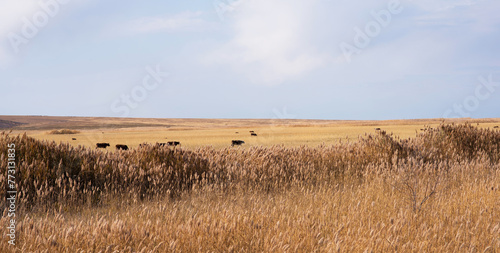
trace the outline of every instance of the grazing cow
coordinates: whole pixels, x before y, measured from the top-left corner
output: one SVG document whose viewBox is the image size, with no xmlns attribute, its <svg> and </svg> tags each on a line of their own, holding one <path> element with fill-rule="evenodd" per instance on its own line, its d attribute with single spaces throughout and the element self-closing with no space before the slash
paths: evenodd
<svg viewBox="0 0 500 253">
<path fill-rule="evenodd" d="M 167 146 L 176 146 L 180 145 L 180 142 L 178 141 L 169 141 L 168 143 L 167 141 Z"/>
<path fill-rule="evenodd" d="M 253 133 L 255 132 L 252 130 L 248 132 Z"/>
<path fill-rule="evenodd" d="M 129 149 L 127 145 L 117 144 L 116 147 L 117 150 L 128 150 Z"/>
<path fill-rule="evenodd" d="M 108 143 L 97 143 L 96 146 L 96 148 L 102 148 L 107 149 L 105 148 L 111 145 Z"/>
<path fill-rule="evenodd" d="M 232 140 L 232 146 L 238 145 L 237 146 L 244 144 L 245 142 L 241 140 Z"/>
<path fill-rule="evenodd" d="M 376 131 L 380 131 L 382 129 L 380 128 L 375 128 Z"/>
<path fill-rule="evenodd" d="M 495 129 L 496 127 L 496 129 L 500 127 L 498 126 L 494 126 Z"/>
<path fill-rule="evenodd" d="M 76 138 L 72 138 L 72 140 L 78 140 Z"/>
<path fill-rule="evenodd" d="M 239 134 L 239 132 L 234 132 L 237 134 Z"/>
<path fill-rule="evenodd" d="M 255 133 L 251 133 L 251 136 L 257 136 L 257 134 Z"/>
</svg>

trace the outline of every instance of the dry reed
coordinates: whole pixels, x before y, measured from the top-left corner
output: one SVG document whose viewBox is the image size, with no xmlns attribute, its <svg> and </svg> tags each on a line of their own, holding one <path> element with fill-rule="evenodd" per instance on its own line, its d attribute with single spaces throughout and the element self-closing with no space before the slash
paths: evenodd
<svg viewBox="0 0 500 253">
<path fill-rule="evenodd" d="M 500 134 L 498 130 L 479 129 L 468 124 L 428 128 L 414 138 L 402 140 L 384 132 L 360 137 L 358 141 L 348 141 L 337 145 L 312 147 L 286 147 L 282 146 L 214 149 L 209 147 L 192 150 L 145 145 L 135 150 L 110 152 L 36 140 L 26 136 L 13 136 L 3 133 L 0 138 L 0 184 L 6 185 L 6 149 L 8 143 L 15 143 L 18 160 L 18 245 L 10 247 L 5 240 L 0 241 L 0 248 L 28 252 L 36 251 L 61 252 L 167 252 L 172 251 L 195 252 L 263 252 L 313 251 L 372 252 L 402 251 L 412 252 L 498 252 L 500 247 Z M 5 209 L 1 222 L 8 222 Z"/>
</svg>

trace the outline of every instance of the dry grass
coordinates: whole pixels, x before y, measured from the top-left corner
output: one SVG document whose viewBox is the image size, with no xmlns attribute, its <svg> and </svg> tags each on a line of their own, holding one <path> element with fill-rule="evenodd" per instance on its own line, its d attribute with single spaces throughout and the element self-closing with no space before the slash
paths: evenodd
<svg viewBox="0 0 500 253">
<path fill-rule="evenodd" d="M 499 238 L 500 230 L 498 207 L 500 200 L 498 196 L 500 188 L 498 171 L 477 183 L 477 179 L 485 176 L 465 170 L 453 180 L 460 180 L 461 184 L 442 191 L 417 214 L 407 207 L 399 192 L 390 187 L 378 176 L 368 179 L 362 184 L 347 181 L 343 184 L 318 186 L 311 189 L 295 187 L 285 192 L 267 193 L 240 190 L 227 194 L 212 190 L 203 189 L 174 201 L 170 199 L 102 208 L 90 208 L 79 213 L 62 213 L 25 216 L 18 228 L 20 236 L 19 240 L 26 243 L 18 248 L 24 252 L 46 249 L 50 252 L 106 251 L 133 252 L 217 252 L 240 251 L 250 252 L 323 251 L 362 252 L 366 250 L 377 252 L 497 252 L 500 248 Z"/>
<path fill-rule="evenodd" d="M 62 130 L 53 130 L 47 133 L 49 134 L 53 134 L 51 135 L 58 134 L 60 135 L 65 134 L 77 134 L 81 132 L 77 130 L 64 129 L 60 129 Z"/>
<path fill-rule="evenodd" d="M 5 175 L 5 144 L 14 142 L 23 161 L 19 163 L 19 203 L 18 244 L 15 248 L 7 246 L 7 240 L 0 241 L 0 248 L 25 252 L 41 251 L 54 252 L 269 252 L 366 252 L 500 252 L 500 134 L 499 130 L 483 129 L 466 125 L 443 125 L 427 129 L 411 139 L 401 139 L 384 132 L 333 145 L 289 147 L 283 146 L 214 149 L 209 147 L 193 149 L 148 146 L 130 151 L 106 152 L 63 144 L 39 141 L 29 137 L 2 135 L 0 141 L 2 174 Z M 0 222 L 8 222 L 5 213 Z M 3 176 L 0 184 L 6 184 Z"/>
<path fill-rule="evenodd" d="M 413 137 L 427 126 L 437 127 L 443 120 L 434 119 L 423 120 L 355 121 L 287 120 L 215 120 L 209 119 L 120 119 L 98 118 L 62 118 L 52 117 L 45 122 L 38 118 L 31 119 L 31 117 L 23 118 L 13 117 L 9 119 L 32 123 L 23 126 L 22 130 L 13 130 L 17 134 L 22 134 L 26 132 L 28 136 L 41 140 L 69 143 L 74 146 L 82 145 L 93 149 L 96 143 L 110 143 L 112 147 L 117 144 L 125 144 L 132 148 L 136 148 L 143 142 L 151 143 L 173 141 L 180 141 L 183 147 L 193 149 L 208 146 L 216 148 L 225 148 L 231 145 L 231 140 L 245 140 L 244 148 L 263 146 L 283 145 L 290 147 L 305 145 L 312 147 L 324 144 L 329 145 L 338 143 L 342 140 L 357 140 L 358 136 L 367 133 L 376 134 L 376 128 L 380 128 L 401 138 Z M 47 134 L 47 130 L 36 130 L 40 129 L 55 129 L 78 129 L 81 133 L 70 136 Z M 500 123 L 500 119 L 477 119 L 470 122 L 474 124 L 478 123 L 480 128 L 492 128 Z M 250 137 L 249 130 L 253 130 L 259 135 L 256 137 Z M 460 122 L 466 122 L 462 119 L 449 120 L 445 123 Z"/>
</svg>

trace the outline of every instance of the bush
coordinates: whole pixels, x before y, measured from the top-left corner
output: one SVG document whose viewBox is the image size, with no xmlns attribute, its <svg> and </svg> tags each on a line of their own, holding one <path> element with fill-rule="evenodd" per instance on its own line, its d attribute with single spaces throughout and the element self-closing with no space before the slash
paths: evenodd
<svg viewBox="0 0 500 253">
<path fill-rule="evenodd" d="M 384 132 L 360 138 L 357 142 L 342 143 L 337 145 L 310 147 L 304 146 L 291 148 L 282 146 L 264 147 L 252 147 L 248 149 L 235 149 L 231 148 L 215 149 L 208 147 L 191 150 L 147 145 L 125 152 L 105 152 L 80 146 L 76 147 L 66 144 L 37 140 L 26 135 L 13 137 L 3 132 L 0 137 L 1 175 L 6 175 L 7 161 L 7 144 L 15 143 L 17 160 L 16 179 L 20 202 L 26 207 L 68 204 L 81 205 L 85 203 L 103 204 L 103 196 L 110 198 L 118 196 L 135 201 L 166 195 L 173 197 L 197 187 L 210 185 L 223 190 L 237 189 L 254 189 L 269 192 L 296 186 L 315 185 L 329 183 L 340 178 L 351 177 L 361 179 L 368 171 L 390 171 L 418 164 L 421 169 L 438 165 L 439 169 L 445 169 L 453 164 L 465 165 L 477 163 L 478 159 L 492 165 L 498 165 L 500 156 L 500 131 L 480 129 L 467 125 L 443 125 L 436 128 L 429 128 L 423 133 L 412 139 L 401 140 Z M 0 176 L 0 185 L 6 185 L 6 176 Z M 0 193 L 5 197 L 5 187 Z"/>
<path fill-rule="evenodd" d="M 49 132 L 48 134 L 76 134 L 80 133 L 80 131 L 67 129 L 64 129 L 60 130 L 54 130 Z"/>
</svg>

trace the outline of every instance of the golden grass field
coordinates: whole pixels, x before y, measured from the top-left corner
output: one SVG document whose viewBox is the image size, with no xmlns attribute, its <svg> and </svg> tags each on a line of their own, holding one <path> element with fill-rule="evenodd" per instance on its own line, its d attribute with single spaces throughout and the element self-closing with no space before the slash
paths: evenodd
<svg viewBox="0 0 500 253">
<path fill-rule="evenodd" d="M 226 147 L 231 145 L 231 140 L 245 140 L 244 147 L 255 146 L 270 146 L 274 145 L 297 146 L 303 145 L 314 146 L 325 144 L 334 144 L 346 139 L 354 140 L 363 135 L 377 132 L 375 128 L 379 128 L 402 138 L 412 138 L 426 126 L 436 126 L 443 122 L 452 123 L 469 122 L 485 128 L 490 128 L 500 125 L 500 119 L 457 119 L 397 120 L 375 121 L 345 121 L 323 120 L 287 120 L 271 119 L 267 120 L 237 119 L 137 119 L 103 118 L 56 117 L 16 116 L 0 116 L 0 119 L 8 120 L 27 124 L 14 128 L 13 134 L 25 133 L 37 139 L 61 142 L 67 142 L 75 146 L 81 145 L 94 148 L 96 143 L 101 142 L 111 143 L 110 149 L 114 149 L 115 144 L 124 144 L 135 149 L 140 143 L 163 143 L 169 141 L 180 141 L 183 147 L 192 148 L 211 146 L 218 148 Z M 80 130 L 79 134 L 63 135 L 48 134 L 52 130 L 59 130 L 68 129 Z M 255 131 L 259 136 L 251 137 L 249 131 Z M 74 142 L 72 138 L 78 139 Z"/>
<path fill-rule="evenodd" d="M 6 144 L 15 143 L 19 156 L 17 185 L 19 192 L 15 246 L 9 245 L 6 236 L 0 242 L 0 252 L 500 252 L 500 129 L 500 119 L 416 120 L 366 121 L 132 119 L 0 116 L 4 125 L 15 124 L 12 133 L 0 135 L 1 184 L 6 184 Z M 139 148 L 137 144 L 173 141 L 181 141 L 181 148 L 156 147 L 152 145 Z M 47 133 L 63 129 L 78 130 L 77 134 L 63 135 Z M 109 142 L 112 146 L 105 150 L 95 150 L 95 142 Z M 115 151 L 114 144 L 127 144 L 133 149 L 128 151 Z M 229 147 L 232 139 L 241 139 L 247 143 L 241 147 Z M 7 209 L 3 209 L 2 224 L 8 224 Z M 250 130 L 259 134 L 256 138 L 249 135 Z M 374 129 L 381 128 L 386 134 Z"/>
</svg>

